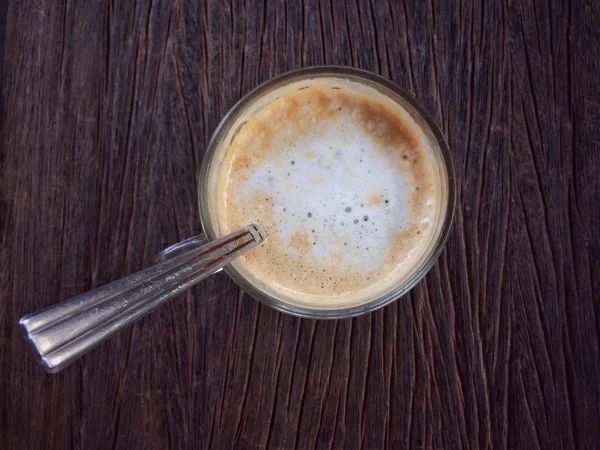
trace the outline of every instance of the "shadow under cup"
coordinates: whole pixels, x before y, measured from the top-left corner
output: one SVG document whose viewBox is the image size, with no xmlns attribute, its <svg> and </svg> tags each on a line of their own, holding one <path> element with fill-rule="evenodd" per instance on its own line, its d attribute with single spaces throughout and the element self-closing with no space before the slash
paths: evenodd
<svg viewBox="0 0 600 450">
<path fill-rule="evenodd" d="M 438 126 L 409 93 L 401 89 L 387 79 L 366 71 L 345 67 L 325 66 L 301 69 L 283 74 L 264 83 L 242 98 L 221 121 L 209 143 L 199 176 L 198 192 L 201 220 L 206 236 L 212 240 L 224 235 L 218 220 L 217 207 L 220 174 L 227 150 L 239 130 L 250 116 L 266 105 L 264 99 L 266 95 L 289 84 L 305 80 L 324 78 L 356 82 L 378 91 L 404 108 L 420 128 L 429 142 L 440 176 L 440 204 L 433 238 L 422 256 L 404 278 L 383 294 L 364 302 L 351 305 L 309 305 L 292 303 L 276 296 L 276 291 L 270 290 L 269 286 L 255 280 L 234 262 L 223 269 L 246 292 L 256 299 L 280 311 L 303 317 L 326 319 L 351 317 L 367 313 L 391 303 L 412 288 L 431 268 L 442 250 L 451 226 L 455 203 L 455 182 L 452 162 L 448 145 Z"/>
</svg>

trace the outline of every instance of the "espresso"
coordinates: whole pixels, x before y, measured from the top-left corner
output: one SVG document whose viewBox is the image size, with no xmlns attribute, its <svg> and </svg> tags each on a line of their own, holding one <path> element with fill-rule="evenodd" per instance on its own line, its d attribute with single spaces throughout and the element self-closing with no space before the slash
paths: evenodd
<svg viewBox="0 0 600 450">
<path fill-rule="evenodd" d="M 436 237 L 442 202 L 440 192 L 440 171 L 427 138 L 410 114 L 399 104 L 374 89 L 354 82 L 323 78 L 291 84 L 270 93 L 239 121 L 227 142 L 220 169 L 217 213 L 222 235 L 253 223 L 261 224 L 268 236 L 265 243 L 249 252 L 234 263 L 236 268 L 254 283 L 281 300 L 301 306 L 336 308 L 368 302 L 397 286 L 411 274 Z"/>
</svg>

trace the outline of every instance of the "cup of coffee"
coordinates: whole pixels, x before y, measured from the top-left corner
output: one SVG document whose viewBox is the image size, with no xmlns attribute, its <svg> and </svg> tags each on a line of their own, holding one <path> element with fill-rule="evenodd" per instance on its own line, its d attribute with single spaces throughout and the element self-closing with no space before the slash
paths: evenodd
<svg viewBox="0 0 600 450">
<path fill-rule="evenodd" d="M 313 67 L 290 72 L 264 83 L 240 100 L 220 122 L 205 154 L 198 185 L 200 213 L 205 235 L 186 240 L 161 253 L 157 265 L 20 319 L 20 325 L 40 362 L 49 372 L 57 372 L 96 345 L 221 268 L 252 297 L 280 311 L 310 318 L 345 318 L 367 313 L 394 301 L 416 284 L 433 265 L 448 235 L 454 211 L 455 187 L 449 148 L 439 128 L 411 96 L 386 79 L 362 70 L 342 67 Z"/>
<path fill-rule="evenodd" d="M 204 230 L 209 239 L 219 238 L 248 223 L 260 223 L 268 237 L 263 243 L 225 267 L 225 271 L 252 297 L 281 311 L 303 317 L 322 318 L 343 318 L 367 313 L 394 301 L 416 284 L 433 265 L 448 235 L 454 211 L 455 193 L 453 167 L 448 146 L 439 128 L 412 96 L 384 78 L 362 70 L 343 67 L 314 67 L 289 72 L 264 83 L 239 101 L 219 124 L 207 149 L 200 175 L 198 189 L 200 212 Z"/>
</svg>

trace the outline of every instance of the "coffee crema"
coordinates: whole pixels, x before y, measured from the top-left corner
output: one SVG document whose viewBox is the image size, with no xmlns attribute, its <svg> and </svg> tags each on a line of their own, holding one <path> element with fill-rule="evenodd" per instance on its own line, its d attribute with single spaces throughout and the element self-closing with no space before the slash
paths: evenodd
<svg viewBox="0 0 600 450">
<path fill-rule="evenodd" d="M 238 119 L 226 141 L 218 175 L 217 216 L 221 235 L 253 223 L 261 225 L 267 233 L 266 241 L 234 262 L 235 268 L 267 292 L 283 301 L 296 305 L 321 308 L 338 308 L 366 303 L 391 290 L 411 275 L 436 238 L 443 204 L 440 169 L 426 136 L 414 119 L 400 104 L 374 89 L 356 82 L 337 79 L 319 78 L 289 84 L 266 95 Z"/>
</svg>

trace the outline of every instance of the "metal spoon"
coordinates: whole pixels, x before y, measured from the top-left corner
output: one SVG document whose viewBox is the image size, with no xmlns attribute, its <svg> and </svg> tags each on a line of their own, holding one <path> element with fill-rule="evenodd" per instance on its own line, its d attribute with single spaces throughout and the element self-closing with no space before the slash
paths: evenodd
<svg viewBox="0 0 600 450">
<path fill-rule="evenodd" d="M 215 272 L 264 240 L 264 234 L 255 224 L 201 246 L 191 246 L 191 249 L 143 270 L 38 312 L 24 316 L 19 323 L 40 362 L 47 371 L 54 373 L 59 371 L 113 334 L 138 320 L 166 302 Z"/>
</svg>

